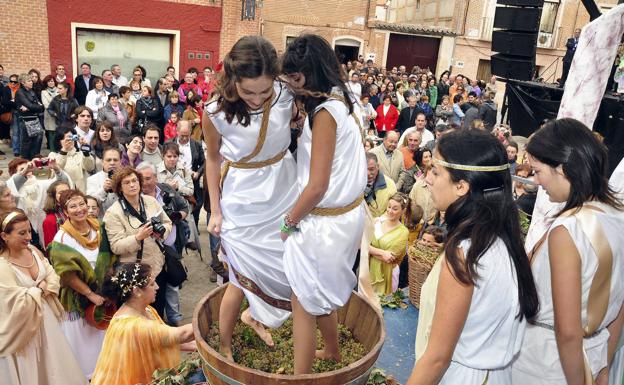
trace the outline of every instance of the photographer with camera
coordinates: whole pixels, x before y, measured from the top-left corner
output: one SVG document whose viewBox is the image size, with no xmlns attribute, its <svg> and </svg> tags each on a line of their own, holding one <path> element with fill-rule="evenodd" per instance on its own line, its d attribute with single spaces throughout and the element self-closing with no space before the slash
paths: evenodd
<svg viewBox="0 0 624 385">
<path fill-rule="evenodd" d="M 116 147 L 108 147 L 103 150 L 102 157 L 102 171 L 98 172 L 93 175 L 88 177 L 87 182 L 87 194 L 96 198 L 101 205 L 104 212 L 117 201 L 117 195 L 113 193 L 113 185 L 112 178 L 115 171 L 120 167 L 121 151 Z"/>
<path fill-rule="evenodd" d="M 71 179 L 74 184 L 75 188 L 84 193 L 86 190 L 86 182 L 90 172 L 95 169 L 95 160 L 91 153 L 91 147 L 85 138 L 78 135 L 76 130 L 72 127 L 59 127 L 56 132 L 56 148 L 60 149 L 58 153 L 54 152 L 49 152 L 48 159 L 54 159 L 61 169 L 65 171 Z"/>
<path fill-rule="evenodd" d="M 156 242 L 167 239 L 172 229 L 172 223 L 156 199 L 150 196 L 142 194 L 142 175 L 130 167 L 125 167 L 115 172 L 112 185 L 113 191 L 119 198 L 106 212 L 103 219 L 109 239 L 112 252 L 119 257 L 120 263 L 145 263 L 151 266 L 152 275 L 156 277 L 156 282 L 160 288 L 157 293 L 154 307 L 162 317 L 164 312 L 166 287 L 166 277 L 163 271 L 165 259 L 162 251 Z"/>
<path fill-rule="evenodd" d="M 157 178 L 156 169 L 153 164 L 144 161 L 136 167 L 136 171 L 141 175 L 143 180 L 142 187 L 143 194 L 153 197 L 156 199 L 173 223 L 172 230 L 168 238 L 164 242 L 164 244 L 174 247 L 179 254 L 182 254 L 182 250 L 186 244 L 190 234 L 189 225 L 187 218 L 190 208 L 185 198 L 176 192 L 172 187 L 165 183 L 158 183 Z M 166 304 L 165 311 L 168 325 L 177 326 L 182 319 L 182 315 L 179 310 L 180 306 L 179 299 L 179 286 L 173 286 L 167 283 L 166 292 Z"/>
</svg>

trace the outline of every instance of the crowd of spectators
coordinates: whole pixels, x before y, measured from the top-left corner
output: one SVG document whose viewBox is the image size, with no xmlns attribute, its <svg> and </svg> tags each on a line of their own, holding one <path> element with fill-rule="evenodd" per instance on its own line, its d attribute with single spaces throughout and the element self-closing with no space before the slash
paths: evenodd
<svg viewBox="0 0 624 385">
<path fill-rule="evenodd" d="M 191 67 L 179 81 L 172 66 L 152 84 L 143 66 L 134 67 L 129 80 L 122 75 L 122 68 L 115 64 L 95 76 L 88 63 L 82 63 L 77 78 L 69 79 L 62 64 L 42 79 L 37 69 L 25 74 L 11 74 L 6 80 L 0 73 L 0 140 L 11 145 L 15 157 L 9 164 L 9 181 L 0 187 L 0 214 L 4 220 L 17 208 L 24 214 L 32 231 L 31 247 L 45 253 L 61 278 L 61 304 L 72 316 L 68 341 L 86 378 L 92 376 L 100 350 L 110 350 L 103 334 L 84 324 L 85 314 L 79 300 L 98 306 L 105 302 L 100 291 L 105 268 L 115 262 L 130 270 L 140 254 L 141 269 L 135 287 L 153 294 L 154 308 L 169 325 L 177 327 L 181 321 L 179 287 L 167 281 L 163 247 L 170 246 L 181 256 L 185 248 L 200 251 L 198 224 L 201 209 L 209 207 L 203 180 L 205 157 L 201 126 L 204 106 L 210 100 L 213 88 L 212 70 L 207 67 L 201 73 Z M 345 78 L 363 125 L 363 145 L 367 151 L 368 182 L 364 197 L 375 219 L 376 232 L 369 251 L 374 290 L 383 295 L 407 285 L 407 248 L 415 244 L 439 250 L 446 240 L 444 213 L 436 210 L 424 180 L 432 165 L 432 152 L 439 137 L 453 130 L 490 130 L 506 147 L 513 172 L 525 179 L 514 187 L 520 208 L 531 214 L 536 195 L 521 147 L 512 140 L 510 129 L 497 124 L 496 86 L 494 77 L 487 84 L 445 71 L 437 77 L 430 70 L 414 67 L 409 73 L 404 67 L 378 68 L 370 61 L 345 63 Z M 227 274 L 218 257 L 219 240 L 211 235 L 211 282 Z M 185 344 L 190 338 L 188 329 L 178 329 L 171 338 Z M 146 302 L 135 292 L 118 294 L 125 301 Z M 50 152 L 47 156 L 40 155 L 44 144 Z M 15 231 L 3 224 L 1 231 Z M 20 217 L 8 221 L 19 223 Z"/>
<path fill-rule="evenodd" d="M 443 246 L 445 224 L 444 213 L 436 210 L 425 179 L 432 165 L 432 153 L 438 139 L 443 135 L 455 130 L 484 130 L 496 137 L 506 147 L 512 175 L 518 176 L 515 186 L 517 204 L 525 216 L 530 219 L 538 190 L 532 182 L 531 170 L 524 152 L 525 138 L 512 136 L 510 127 L 498 123 L 498 109 L 494 100 L 497 89 L 496 78 L 492 77 L 488 82 L 469 78 L 461 74 L 453 75 L 447 70 L 436 77 L 428 68 L 422 69 L 416 66 L 409 71 L 403 66 L 388 68 L 375 66 L 372 60 L 346 62 L 343 68 L 348 75 L 346 85 L 351 91 L 353 101 L 358 102 L 368 163 L 368 184 L 365 197 L 372 215 L 381 224 L 401 213 L 401 224 L 406 230 L 393 231 L 390 243 L 385 243 L 376 238 L 371 254 L 371 272 L 376 279 L 375 288 L 380 294 L 388 294 L 397 289 L 407 286 L 408 258 L 404 258 L 409 245 L 419 244 Z M 422 239 L 433 233 L 437 235 L 438 243 L 426 242 Z"/>
</svg>

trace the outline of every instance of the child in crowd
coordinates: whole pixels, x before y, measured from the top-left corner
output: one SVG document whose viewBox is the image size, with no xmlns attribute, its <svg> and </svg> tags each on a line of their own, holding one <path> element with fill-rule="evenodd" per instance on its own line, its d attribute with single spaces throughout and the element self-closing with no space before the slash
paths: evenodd
<svg viewBox="0 0 624 385">
<path fill-rule="evenodd" d="M 434 249 L 441 250 L 444 246 L 445 241 L 446 243 L 447 232 L 444 228 L 437 226 L 428 226 L 424 231 L 422 238 L 417 242 L 426 247 Z"/>
<path fill-rule="evenodd" d="M 178 134 L 177 129 L 178 124 L 179 120 L 179 116 L 177 111 L 172 111 L 169 119 L 164 129 L 164 137 L 165 141 L 168 141 L 177 137 Z"/>
<path fill-rule="evenodd" d="M 424 210 L 421 206 L 417 204 L 414 200 L 410 200 L 411 208 L 411 217 L 404 217 L 404 223 L 409 231 L 408 241 L 408 245 L 413 245 L 417 240 L 422 231 L 423 225 Z"/>
</svg>

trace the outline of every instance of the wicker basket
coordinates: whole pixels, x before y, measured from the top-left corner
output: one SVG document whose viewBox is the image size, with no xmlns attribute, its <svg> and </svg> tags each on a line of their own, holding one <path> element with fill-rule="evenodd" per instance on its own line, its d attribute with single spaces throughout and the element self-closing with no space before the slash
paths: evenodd
<svg viewBox="0 0 624 385">
<path fill-rule="evenodd" d="M 424 246 L 418 243 L 408 248 L 409 264 L 408 276 L 409 282 L 409 301 L 417 308 L 419 309 L 421 288 L 436 261 L 440 254 L 440 250 Z"/>
</svg>

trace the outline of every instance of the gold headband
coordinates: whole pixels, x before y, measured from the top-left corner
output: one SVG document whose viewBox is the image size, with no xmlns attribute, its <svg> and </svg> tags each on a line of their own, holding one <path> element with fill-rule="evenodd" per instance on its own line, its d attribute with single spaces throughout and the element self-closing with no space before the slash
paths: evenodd
<svg viewBox="0 0 624 385">
<path fill-rule="evenodd" d="M 3 231 L 10 222 L 13 219 L 20 214 L 19 212 L 15 211 L 7 215 L 7 216 L 2 223 L 1 228 L 0 226 L 0 231 Z"/>
<path fill-rule="evenodd" d="M 433 162 L 442 166 L 458 170 L 469 171 L 493 172 L 498 171 L 502 171 L 506 170 L 510 168 L 510 164 L 508 163 L 502 165 L 492 166 L 486 166 L 466 165 L 449 163 L 439 159 L 433 157 Z"/>
</svg>

